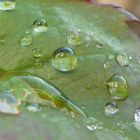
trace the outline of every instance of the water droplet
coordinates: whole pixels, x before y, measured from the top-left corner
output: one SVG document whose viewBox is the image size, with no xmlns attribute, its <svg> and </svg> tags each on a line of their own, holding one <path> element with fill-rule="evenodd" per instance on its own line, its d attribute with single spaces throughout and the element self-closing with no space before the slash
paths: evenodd
<svg viewBox="0 0 140 140">
<path fill-rule="evenodd" d="M 36 112 L 40 111 L 40 106 L 37 104 L 31 104 L 27 105 L 27 110 L 32 112 Z"/>
<path fill-rule="evenodd" d="M 104 46 L 100 43 L 97 43 L 95 46 L 96 48 L 100 49 Z"/>
<path fill-rule="evenodd" d="M 0 10 L 7 11 L 15 9 L 16 4 L 15 0 L 0 0 Z"/>
<path fill-rule="evenodd" d="M 121 54 L 117 54 L 116 57 L 117 62 L 122 66 L 126 66 L 125 67 L 129 65 L 129 59 L 128 55 L 124 53 L 119 53 Z"/>
<path fill-rule="evenodd" d="M 51 63 L 53 67 L 60 71 L 67 72 L 75 69 L 77 65 L 77 58 L 73 50 L 70 48 L 62 47 L 64 48 L 60 48 L 55 51 L 53 55 L 53 60 L 52 58 Z"/>
<path fill-rule="evenodd" d="M 33 30 L 36 32 L 46 32 L 48 30 L 48 26 L 47 22 L 44 18 L 40 18 L 36 20 L 35 20 L 33 24 Z"/>
<path fill-rule="evenodd" d="M 78 32 L 72 32 L 67 36 L 67 40 L 70 45 L 80 45 L 81 43 L 81 38 Z"/>
<path fill-rule="evenodd" d="M 86 117 L 84 124 L 85 122 L 85 125 L 87 128 L 88 129 L 91 131 L 93 131 L 99 129 L 103 129 L 103 122 L 100 122 L 96 120 L 96 119 L 92 117 L 88 117 L 87 119 Z"/>
<path fill-rule="evenodd" d="M 110 60 L 114 59 L 114 55 L 109 55 L 109 60 Z"/>
<path fill-rule="evenodd" d="M 126 80 L 123 76 L 119 75 L 114 75 L 108 80 L 107 84 L 109 91 L 111 95 L 111 98 L 117 100 L 124 100 L 128 97 L 129 93 L 127 81 Z"/>
<path fill-rule="evenodd" d="M 140 107 L 138 107 L 135 112 L 134 116 L 135 122 L 140 124 Z"/>
<path fill-rule="evenodd" d="M 116 114 L 118 111 L 118 107 L 116 103 L 114 102 L 108 102 L 105 106 L 105 114 L 109 116 Z"/>
<path fill-rule="evenodd" d="M 23 47 L 28 47 L 33 43 L 33 39 L 31 35 L 26 34 L 26 35 L 21 38 L 19 44 L 20 42 L 20 46 Z"/>
<path fill-rule="evenodd" d="M 41 50 L 37 48 L 36 48 L 32 50 L 32 53 L 35 58 L 37 58 L 41 57 Z"/>
<path fill-rule="evenodd" d="M 2 113 L 11 114 L 15 115 L 20 113 L 19 107 L 20 103 L 20 100 L 17 100 L 16 97 L 9 92 L 9 93 L 6 91 L 0 94 L 0 112 Z"/>
<path fill-rule="evenodd" d="M 108 61 L 104 63 L 104 68 L 107 69 L 111 67 L 110 62 Z"/>
<path fill-rule="evenodd" d="M 37 68 L 42 68 L 43 66 L 43 62 L 40 60 L 42 59 L 36 58 L 34 63 L 34 67 Z"/>
<path fill-rule="evenodd" d="M 55 109 L 59 108 L 57 109 L 65 108 L 70 112 L 74 113 L 76 115 L 80 115 L 84 117 L 86 117 L 84 112 L 78 107 L 75 105 L 69 100 L 63 96 L 63 93 L 56 87 L 51 83 L 49 81 L 45 81 L 42 79 L 36 76 L 29 75 L 25 76 L 25 74 L 20 76 L 19 77 L 19 73 L 13 73 L 10 77 L 10 75 L 2 81 L 1 80 L 0 87 L 0 91 L 6 91 L 4 90 L 12 91 L 13 95 L 19 100 L 26 105 L 31 104 L 37 104 L 44 107 L 50 105 L 50 103 L 55 105 Z"/>
</svg>

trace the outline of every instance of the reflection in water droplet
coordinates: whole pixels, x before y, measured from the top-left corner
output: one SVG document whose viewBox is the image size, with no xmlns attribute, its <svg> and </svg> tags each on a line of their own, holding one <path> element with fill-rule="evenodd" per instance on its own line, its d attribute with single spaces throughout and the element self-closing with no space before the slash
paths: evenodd
<svg viewBox="0 0 140 140">
<path fill-rule="evenodd" d="M 20 100 L 17 100 L 15 96 L 10 93 L 9 93 L 6 91 L 0 94 L 0 112 L 2 113 L 11 114 L 15 115 L 20 113 L 19 107 L 20 103 Z"/>
<path fill-rule="evenodd" d="M 69 111 L 67 112 L 72 112 L 75 114 L 85 117 L 85 115 L 83 111 L 66 98 L 63 96 L 62 92 L 51 83 L 40 78 L 35 76 L 19 76 L 19 73 L 17 76 L 13 76 L 15 75 L 15 72 L 14 75 L 9 76 L 11 77 L 8 77 L 0 83 L 0 91 L 4 91 L 6 90 L 10 91 L 12 90 L 13 95 L 18 99 L 22 101 L 22 103 L 28 104 L 38 104 L 41 106 L 45 106 L 43 107 L 50 105 L 54 105 L 53 107 L 61 109 L 61 108 L 65 108 Z"/>
<path fill-rule="evenodd" d="M 15 0 L 0 0 L 0 10 L 7 11 L 15 9 L 16 4 Z"/>
<path fill-rule="evenodd" d="M 134 116 L 135 122 L 140 124 L 140 107 L 138 107 L 135 112 Z"/>
<path fill-rule="evenodd" d="M 36 48 L 32 50 L 32 53 L 35 58 L 37 58 L 41 57 L 41 50 L 37 48 Z"/>
<path fill-rule="evenodd" d="M 31 104 L 27 105 L 27 110 L 32 112 L 36 112 L 40 111 L 40 106 L 37 104 Z"/>
<path fill-rule="evenodd" d="M 77 65 L 77 58 L 73 50 L 70 48 L 62 47 L 64 48 L 60 48 L 55 51 L 53 55 L 53 60 L 52 58 L 51 63 L 53 67 L 60 71 L 67 72 L 75 69 Z"/>
<path fill-rule="evenodd" d="M 33 30 L 36 32 L 46 32 L 48 30 L 48 26 L 47 22 L 44 18 L 40 18 L 36 20 L 35 20 L 33 24 Z"/>
<path fill-rule="evenodd" d="M 32 36 L 27 34 L 28 35 L 23 36 L 20 40 L 20 42 L 19 42 L 21 47 L 28 47 L 33 43 L 33 39 Z"/>
<path fill-rule="evenodd" d="M 111 67 L 110 62 L 108 61 L 104 63 L 104 68 L 106 69 Z"/>
<path fill-rule="evenodd" d="M 91 131 L 93 131 L 99 129 L 103 129 L 103 122 L 100 122 L 96 120 L 96 119 L 92 117 L 88 117 L 87 119 L 86 117 L 84 124 L 85 122 L 85 125 L 87 128 L 88 129 Z"/>
<path fill-rule="evenodd" d="M 129 59 L 128 55 L 124 53 L 119 53 L 121 54 L 117 54 L 116 57 L 117 62 L 122 66 L 126 66 L 125 67 L 129 65 Z"/>
<path fill-rule="evenodd" d="M 116 103 L 114 102 L 108 102 L 105 106 L 105 114 L 109 116 L 112 115 L 116 114 L 118 111 L 118 107 Z"/>
<path fill-rule="evenodd" d="M 80 45 L 81 43 L 81 38 L 78 32 L 72 32 L 67 36 L 67 40 L 70 45 Z"/>
<path fill-rule="evenodd" d="M 129 93 L 127 81 L 126 80 L 123 76 L 119 75 L 114 75 L 108 80 L 107 84 L 109 91 L 111 95 L 111 98 L 117 100 L 124 100 L 128 97 Z"/>
<path fill-rule="evenodd" d="M 37 68 L 42 68 L 43 67 L 43 63 L 40 58 L 36 58 L 34 63 L 34 67 Z"/>
</svg>

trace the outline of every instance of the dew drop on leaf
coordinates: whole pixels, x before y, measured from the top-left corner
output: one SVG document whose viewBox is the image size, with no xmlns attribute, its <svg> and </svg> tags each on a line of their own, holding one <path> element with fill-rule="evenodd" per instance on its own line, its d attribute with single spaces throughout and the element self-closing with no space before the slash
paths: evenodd
<svg viewBox="0 0 140 140">
<path fill-rule="evenodd" d="M 0 94 L 0 112 L 3 113 L 16 115 L 20 113 L 19 107 L 21 103 L 20 104 L 20 100 L 17 100 L 17 98 L 9 92 L 5 91 L 1 93 Z"/>
<path fill-rule="evenodd" d="M 99 129 L 97 130 L 102 129 L 103 129 L 103 122 L 99 122 L 99 121 L 92 117 L 89 117 L 84 120 L 85 125 L 88 130 L 93 131 Z"/>
<path fill-rule="evenodd" d="M 140 124 L 140 107 L 138 107 L 135 111 L 134 118 L 135 122 Z"/>
<path fill-rule="evenodd" d="M 37 48 L 36 48 L 32 50 L 32 53 L 35 58 L 37 58 L 41 57 L 41 50 Z"/>
<path fill-rule="evenodd" d="M 16 4 L 15 0 L 0 0 L 0 10 L 7 11 L 15 9 Z"/>
<path fill-rule="evenodd" d="M 47 21 L 43 18 L 38 18 L 38 19 L 34 21 L 33 26 L 33 30 L 36 32 L 46 32 L 48 29 L 48 25 Z"/>
<path fill-rule="evenodd" d="M 118 111 L 119 110 L 116 102 L 111 101 L 109 102 L 105 105 L 104 111 L 106 115 L 110 116 L 116 114 Z"/>
<path fill-rule="evenodd" d="M 40 111 L 40 106 L 37 104 L 31 103 L 33 104 L 28 104 L 27 106 L 27 110 L 32 112 L 36 112 Z"/>
<path fill-rule="evenodd" d="M 129 93 L 129 90 L 128 85 L 126 80 L 123 76 L 119 75 L 115 74 L 117 75 L 114 75 L 109 79 L 107 83 L 108 89 L 111 95 L 111 98 L 117 100 L 124 100 L 128 97 Z"/>
<path fill-rule="evenodd" d="M 33 43 L 33 39 L 31 35 L 26 34 L 26 35 L 21 38 L 19 42 L 21 47 L 28 47 Z"/>
<path fill-rule="evenodd" d="M 64 72 L 66 72 L 71 71 L 75 69 L 77 65 L 77 57 L 72 49 L 70 48 L 62 47 L 64 48 L 59 48 L 53 53 L 53 57 L 51 61 L 52 66 L 58 70 Z"/>
<path fill-rule="evenodd" d="M 127 54 L 123 53 L 120 53 L 116 55 L 116 59 L 119 65 L 126 67 L 129 65 L 129 58 Z"/>
<path fill-rule="evenodd" d="M 37 68 L 42 68 L 43 67 L 43 63 L 40 58 L 36 58 L 34 62 L 34 67 Z"/>
<path fill-rule="evenodd" d="M 74 46 L 79 45 L 81 44 L 81 38 L 78 32 L 74 32 L 74 30 L 72 33 L 71 31 L 67 37 L 67 40 L 68 44 L 72 45 L 76 45 Z"/>
<path fill-rule="evenodd" d="M 109 61 L 108 61 L 104 63 L 104 68 L 107 69 L 111 67 L 111 65 Z"/>
</svg>

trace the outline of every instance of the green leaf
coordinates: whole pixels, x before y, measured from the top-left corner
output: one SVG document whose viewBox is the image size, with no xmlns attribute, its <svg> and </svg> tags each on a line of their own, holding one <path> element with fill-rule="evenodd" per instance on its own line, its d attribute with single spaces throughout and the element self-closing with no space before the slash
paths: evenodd
<svg viewBox="0 0 140 140">
<path fill-rule="evenodd" d="M 139 131 L 133 126 L 133 117 L 135 109 L 139 106 L 140 76 L 140 66 L 139 62 L 140 41 L 133 35 L 124 21 L 125 19 L 124 15 L 116 9 L 109 7 L 105 7 L 67 0 L 17 0 L 16 10 L 10 11 L 0 11 L 0 62 L 0 68 L 4 70 L 0 72 L 4 77 L 5 71 L 18 71 L 19 73 L 26 72 L 32 73 L 50 81 L 62 90 L 66 96 L 82 109 L 83 104 L 85 107 L 84 112 L 90 117 L 94 117 L 99 121 L 104 122 L 104 130 L 90 131 L 86 128 L 82 119 L 78 117 L 72 118 L 56 110 L 52 110 L 44 108 L 42 112 L 32 113 L 23 108 L 23 112 L 18 116 L 10 116 L 1 114 L 0 118 L 1 122 L 0 135 L 0 140 L 10 140 L 15 139 L 26 140 L 37 139 L 44 140 L 89 140 L 93 139 L 100 140 L 112 140 L 139 139 Z M 115 74 L 119 74 L 126 78 L 129 86 L 129 96 L 127 100 L 119 103 L 119 113 L 111 117 L 106 116 L 104 113 L 104 106 L 110 99 L 110 95 L 105 83 Z M 58 48 L 66 46 L 70 47 L 74 49 L 78 58 L 78 65 L 76 69 L 68 73 L 60 72 L 53 68 L 50 62 L 53 52 Z M 36 34 L 33 31 L 33 22 L 37 19 L 42 17 L 46 19 L 48 24 L 48 31 L 44 33 Z M 77 46 L 72 46 L 67 43 L 67 36 L 71 30 L 80 30 L 81 41 L 81 45 Z M 129 66 L 127 67 L 120 66 L 117 62 L 115 58 L 116 55 L 122 52 L 126 53 L 133 58 L 129 62 Z M 41 62 L 43 63 L 43 67 L 39 68 L 34 68 L 34 63 L 35 59 L 32 54 L 33 48 L 38 48 L 42 51 Z M 33 44 L 28 47 L 21 47 L 19 43 L 20 39 L 27 33 L 25 32 L 30 32 L 33 37 Z M 104 68 L 104 63 L 109 61 L 110 65 L 110 68 Z M 123 126 L 117 126 L 117 122 L 122 122 Z M 118 133 L 117 129 L 123 131 L 123 133 Z"/>
</svg>

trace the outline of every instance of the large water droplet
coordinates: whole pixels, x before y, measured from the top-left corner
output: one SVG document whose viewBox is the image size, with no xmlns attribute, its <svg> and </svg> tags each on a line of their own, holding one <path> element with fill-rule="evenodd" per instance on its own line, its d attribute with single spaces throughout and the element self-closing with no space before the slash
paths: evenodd
<svg viewBox="0 0 140 140">
<path fill-rule="evenodd" d="M 15 96 L 10 93 L 9 93 L 6 91 L 2 93 L 0 93 L 0 112 L 2 113 L 11 114 L 15 115 L 20 113 L 19 107 L 20 103 L 20 100 L 17 100 Z"/>
<path fill-rule="evenodd" d="M 41 57 L 41 50 L 37 48 L 36 48 L 32 50 L 32 53 L 35 58 L 37 58 Z"/>
<path fill-rule="evenodd" d="M 73 32 L 69 33 L 69 35 L 67 36 L 67 40 L 70 45 L 80 45 L 81 43 L 81 38 L 78 32 Z"/>
<path fill-rule="evenodd" d="M 19 44 L 20 42 L 20 46 L 23 47 L 28 47 L 33 43 L 33 39 L 31 35 L 27 34 L 21 38 Z"/>
<path fill-rule="evenodd" d="M 119 75 L 114 75 L 108 80 L 107 84 L 109 91 L 111 95 L 111 98 L 117 100 L 124 100 L 128 97 L 129 93 L 127 81 L 126 80 L 123 76 Z"/>
<path fill-rule="evenodd" d="M 116 114 L 118 111 L 118 107 L 116 103 L 114 102 L 108 102 L 105 106 L 105 114 L 109 116 L 112 115 Z"/>
<path fill-rule="evenodd" d="M 10 91 L 12 90 L 13 95 L 18 99 L 20 99 L 25 105 L 28 104 L 38 104 L 42 106 L 54 105 L 53 106 L 53 107 L 61 109 L 62 108 L 66 108 L 69 112 L 73 112 L 74 114 L 81 115 L 84 117 L 85 117 L 85 115 L 83 111 L 71 102 L 71 101 L 64 97 L 62 92 L 51 83 L 42 79 L 38 77 L 29 75 L 25 76 L 18 76 L 19 74 L 17 76 L 13 76 L 13 75 L 7 78 L 0 83 L 0 91 L 4 91 L 6 90 Z"/>
<path fill-rule="evenodd" d="M 86 117 L 84 124 L 85 122 L 85 125 L 87 128 L 88 129 L 91 131 L 93 131 L 99 129 L 103 129 L 103 122 L 100 122 L 96 120 L 96 119 L 92 117 L 88 117 L 87 119 Z"/>
<path fill-rule="evenodd" d="M 46 32 L 48 28 L 48 26 L 47 22 L 44 18 L 40 18 L 36 20 L 35 20 L 33 24 L 33 30 L 36 32 Z"/>
<path fill-rule="evenodd" d="M 0 10 L 7 11 L 15 9 L 16 4 L 15 0 L 0 0 Z"/>
<path fill-rule="evenodd" d="M 135 112 L 134 116 L 135 122 L 140 124 L 140 107 L 138 107 Z"/>
<path fill-rule="evenodd" d="M 58 70 L 60 71 L 67 72 L 75 69 L 77 65 L 77 57 L 72 49 L 70 48 L 62 47 L 64 48 L 60 48 L 55 51 L 53 55 L 53 59 L 51 61 L 52 66 Z"/>
<path fill-rule="evenodd" d="M 121 54 L 117 54 L 116 57 L 117 62 L 122 66 L 126 66 L 125 67 L 129 65 L 129 59 L 128 55 L 124 53 L 119 53 Z"/>
</svg>

